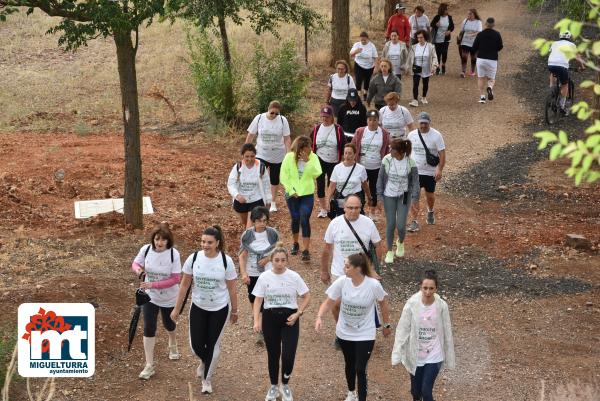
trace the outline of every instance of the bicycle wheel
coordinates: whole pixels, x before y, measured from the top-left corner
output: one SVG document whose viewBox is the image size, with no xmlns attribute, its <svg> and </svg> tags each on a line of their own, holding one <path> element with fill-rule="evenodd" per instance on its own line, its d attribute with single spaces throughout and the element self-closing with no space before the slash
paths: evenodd
<svg viewBox="0 0 600 401">
<path fill-rule="evenodd" d="M 553 88 L 552 92 L 546 97 L 545 104 L 545 110 L 544 114 L 546 123 L 550 125 L 554 124 L 558 121 L 559 117 L 558 97 L 556 88 Z"/>
</svg>

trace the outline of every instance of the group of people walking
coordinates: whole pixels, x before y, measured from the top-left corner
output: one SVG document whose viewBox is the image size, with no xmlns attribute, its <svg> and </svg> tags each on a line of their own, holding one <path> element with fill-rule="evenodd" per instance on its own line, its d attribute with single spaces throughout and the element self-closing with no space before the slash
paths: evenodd
<svg viewBox="0 0 600 401">
<path fill-rule="evenodd" d="M 170 228 L 163 222 L 151 232 L 150 244 L 143 245 L 131 266 L 136 275 L 144 277 L 140 287 L 147 291 L 150 300 L 142 306 L 144 318 L 144 346 L 146 365 L 138 377 L 148 381 L 156 372 L 154 353 L 158 313 L 169 336 L 169 360 L 181 359 L 176 340 L 177 322 L 191 289 L 191 301 L 189 311 L 189 338 L 192 351 L 200 360 L 196 373 L 201 380 L 201 393 L 213 393 L 212 383 L 220 356 L 220 344 L 228 321 L 234 325 L 238 319 L 237 271 L 233 260 L 225 251 L 225 239 L 219 226 L 211 226 L 202 231 L 201 249 L 189 255 L 182 267 Z M 300 320 L 307 310 L 311 299 L 310 289 L 299 273 L 291 269 L 290 253 L 283 245 L 276 230 L 269 226 L 269 209 L 258 205 L 249 213 L 252 224 L 242 235 L 239 256 L 239 273 L 248 290 L 248 297 L 252 307 L 253 329 L 263 337 L 267 354 L 269 385 L 264 401 L 293 401 L 293 394 L 289 384 L 292 375 L 299 338 Z M 379 326 L 385 338 L 392 333 L 388 297 L 367 255 L 360 251 L 344 257 L 346 245 L 338 241 L 331 267 L 335 275 L 321 276 L 328 285 L 323 302 L 317 311 L 314 327 L 318 334 L 324 330 L 324 320 L 327 313 L 333 310 L 336 322 L 335 337 L 343 355 L 348 393 L 344 401 L 363 401 L 367 399 L 367 366 L 373 350 Z M 407 301 L 397 326 L 391 361 L 393 365 L 403 364 L 410 375 L 413 400 L 431 400 L 435 378 L 443 365 L 454 368 L 453 338 L 447 304 L 437 295 L 438 281 L 436 273 L 430 270 L 425 272 L 419 284 L 419 291 Z M 371 237 L 378 241 L 377 231 L 372 221 L 359 213 L 360 199 L 353 195 L 347 203 L 345 214 L 333 220 L 325 238 L 336 241 L 345 226 L 365 232 L 361 226 L 366 224 Z"/>
</svg>

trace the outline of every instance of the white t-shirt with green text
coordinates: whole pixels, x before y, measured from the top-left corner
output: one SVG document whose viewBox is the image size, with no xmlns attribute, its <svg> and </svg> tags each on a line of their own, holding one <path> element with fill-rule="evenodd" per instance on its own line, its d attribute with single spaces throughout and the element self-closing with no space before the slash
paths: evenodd
<svg viewBox="0 0 600 401">
<path fill-rule="evenodd" d="M 287 267 L 284 273 L 278 274 L 272 270 L 266 271 L 260 275 L 254 288 L 252 294 L 255 296 L 264 298 L 264 309 L 281 308 L 298 309 L 297 298 L 309 292 L 307 285 L 297 272 L 291 270 Z"/>
<path fill-rule="evenodd" d="M 247 131 L 252 134 L 257 134 L 257 158 L 272 163 L 282 163 L 286 153 L 284 141 L 284 137 L 290 136 L 290 129 L 288 121 L 284 116 L 278 115 L 273 120 L 269 120 L 266 112 L 258 115 L 254 118 Z"/>
<path fill-rule="evenodd" d="M 234 261 L 226 254 L 226 268 L 223 264 L 222 256 L 220 252 L 214 258 L 209 258 L 204 255 L 204 251 L 198 251 L 197 257 L 193 267 L 192 264 L 193 254 L 188 257 L 183 266 L 183 273 L 192 275 L 193 279 L 192 284 L 192 302 L 198 307 L 208 311 L 217 311 L 222 309 L 229 304 L 230 300 L 229 294 L 226 283 L 227 280 L 233 280 L 237 278 Z"/>
</svg>

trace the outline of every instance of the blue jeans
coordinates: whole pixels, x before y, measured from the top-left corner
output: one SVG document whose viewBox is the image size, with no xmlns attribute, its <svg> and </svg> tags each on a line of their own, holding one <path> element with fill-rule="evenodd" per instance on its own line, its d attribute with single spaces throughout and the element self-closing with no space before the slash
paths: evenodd
<svg viewBox="0 0 600 401">
<path fill-rule="evenodd" d="M 287 204 L 291 217 L 291 227 L 293 235 L 300 232 L 300 225 L 302 228 L 302 238 L 310 238 L 311 233 L 310 222 L 310 218 L 314 204 L 314 194 L 295 197 L 286 197 Z"/>
<path fill-rule="evenodd" d="M 442 362 L 439 363 L 427 364 L 416 369 L 415 376 L 411 375 L 411 393 L 413 397 L 413 400 L 434 401 L 432 393 L 435 380 L 441 368 Z"/>
</svg>

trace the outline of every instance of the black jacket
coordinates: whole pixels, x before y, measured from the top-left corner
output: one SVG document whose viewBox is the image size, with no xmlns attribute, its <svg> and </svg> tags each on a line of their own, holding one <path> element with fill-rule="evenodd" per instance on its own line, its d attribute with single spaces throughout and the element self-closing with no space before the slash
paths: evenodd
<svg viewBox="0 0 600 401">
<path fill-rule="evenodd" d="M 498 52 L 503 48 L 503 44 L 501 36 L 498 32 L 491 28 L 487 28 L 482 31 L 478 33 L 473 44 L 472 49 L 473 52 L 477 52 L 477 58 L 492 60 L 498 60 Z"/>
<path fill-rule="evenodd" d="M 432 28 L 431 33 L 431 43 L 435 43 L 434 40 L 438 29 L 437 24 L 439 21 L 441 16 L 438 13 L 433 19 L 430 24 Z M 448 15 L 449 24 L 448 29 L 448 31 L 452 32 L 453 31 L 455 27 L 451 15 Z M 451 38 L 450 39 L 451 35 L 449 35 L 445 37 L 445 42 L 449 42 Z"/>
<path fill-rule="evenodd" d="M 363 127 L 367 125 L 367 119 L 366 115 L 367 111 L 365 106 L 359 99 L 354 107 L 350 106 L 349 101 L 340 107 L 337 118 L 337 123 L 342 126 L 344 132 L 353 134 L 357 128 Z"/>
</svg>

